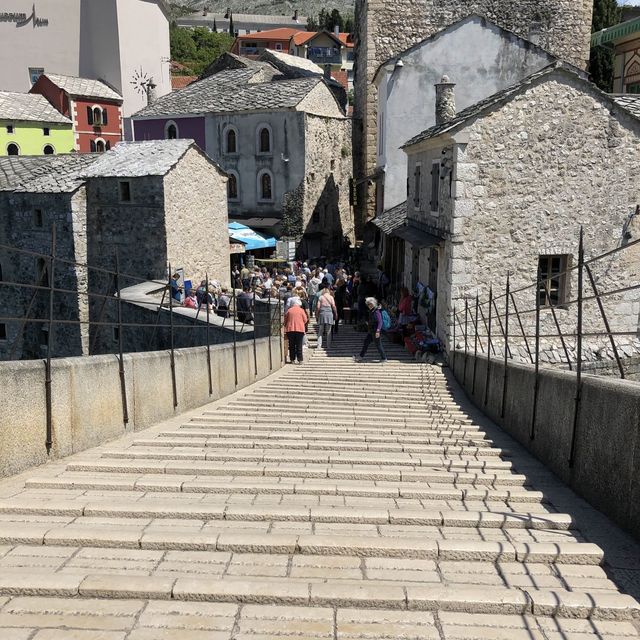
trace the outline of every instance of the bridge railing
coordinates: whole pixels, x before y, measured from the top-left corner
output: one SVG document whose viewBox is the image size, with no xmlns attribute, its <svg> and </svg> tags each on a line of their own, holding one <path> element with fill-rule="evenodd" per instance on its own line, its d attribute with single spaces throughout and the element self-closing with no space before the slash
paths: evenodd
<svg viewBox="0 0 640 640">
<path fill-rule="evenodd" d="M 233 376 L 238 387 L 238 341 L 253 340 L 253 373 L 258 376 L 258 338 L 268 338 L 269 371 L 273 371 L 272 343 L 277 340 L 281 365 L 284 359 L 282 330 L 283 308 L 280 294 L 260 297 L 253 286 L 247 313 L 238 309 L 238 292 L 231 286 L 229 309 L 213 311 L 208 304 L 199 305 L 195 313 L 188 314 L 172 297 L 172 266 L 166 263 L 167 279 L 150 279 L 122 271 L 117 251 L 113 255 L 111 268 L 74 261 L 61 256 L 55 224 L 50 231 L 48 254 L 0 243 L 0 360 L 43 359 L 45 364 L 44 384 L 46 397 L 46 448 L 49 453 L 52 445 L 52 358 L 111 353 L 118 357 L 123 419 L 125 426 L 129 421 L 124 353 L 169 349 L 174 409 L 178 404 L 175 362 L 175 349 L 186 347 L 203 347 L 206 351 L 209 387 L 209 397 L 213 395 L 211 346 L 224 342 L 233 345 Z M 150 285 L 156 298 L 130 300 L 123 294 L 124 289 L 144 283 Z M 39 328 L 37 352 L 18 353 L 31 327 Z M 11 272 L 36 274 L 34 278 L 11 279 Z M 104 334 L 110 330 L 113 338 L 107 340 Z M 68 254 L 69 246 L 63 245 L 62 250 Z M 209 283 L 209 273 L 204 278 Z"/>
<path fill-rule="evenodd" d="M 630 240 L 627 235 L 619 245 L 601 254 L 586 258 L 583 228 L 580 228 L 576 263 L 550 273 L 542 273 L 539 266 L 536 280 L 513 288 L 512 273 L 506 272 L 504 284 L 489 284 L 488 296 L 480 296 L 480 292 L 457 299 L 450 315 L 448 334 L 452 341 L 451 357 L 455 366 L 456 353 L 472 354 L 473 358 L 464 358 L 464 380 L 467 380 L 467 362 L 472 361 L 471 394 L 476 388 L 477 360 L 486 358 L 484 389 L 484 405 L 489 401 L 492 359 L 503 359 L 502 417 L 505 412 L 510 362 L 529 362 L 535 369 L 532 412 L 529 436 L 532 441 L 536 435 L 536 416 L 541 365 L 556 364 L 575 373 L 575 396 L 574 419 L 569 464 L 573 465 L 577 429 L 579 424 L 582 376 L 594 357 L 601 361 L 610 356 L 621 379 L 627 377 L 624 360 L 629 355 L 640 355 L 640 239 Z M 562 282 L 564 291 L 573 293 L 562 296 L 551 288 Z M 567 284 L 573 273 L 577 281 L 574 294 Z"/>
</svg>

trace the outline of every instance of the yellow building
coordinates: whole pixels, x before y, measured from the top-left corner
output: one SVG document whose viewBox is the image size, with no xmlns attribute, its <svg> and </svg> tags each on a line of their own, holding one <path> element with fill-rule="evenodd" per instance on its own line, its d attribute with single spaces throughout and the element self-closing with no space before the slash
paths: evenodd
<svg viewBox="0 0 640 640">
<path fill-rule="evenodd" d="M 6 92 L 0 92 L 0 156 L 15 155 L 51 155 L 70 152 L 75 149 L 72 122 L 60 113 L 41 95 Z"/>
<path fill-rule="evenodd" d="M 640 94 L 640 16 L 632 19 L 593 34 L 592 39 L 592 46 L 601 45 L 613 46 L 615 53 L 613 92 L 620 94 L 625 93 Z"/>
</svg>

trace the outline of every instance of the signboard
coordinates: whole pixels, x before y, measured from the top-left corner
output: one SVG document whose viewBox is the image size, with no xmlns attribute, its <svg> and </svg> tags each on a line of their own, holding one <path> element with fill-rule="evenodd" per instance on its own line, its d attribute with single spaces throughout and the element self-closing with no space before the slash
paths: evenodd
<svg viewBox="0 0 640 640">
<path fill-rule="evenodd" d="M 47 27 L 50 21 L 46 18 L 37 17 L 35 3 L 32 8 L 32 13 L 29 15 L 23 12 L 0 12 L 0 23 L 15 23 L 17 27 L 24 27 L 31 23 L 34 28 L 39 27 Z"/>
<path fill-rule="evenodd" d="M 291 261 L 295 259 L 296 244 L 295 241 L 287 240 L 277 241 L 276 248 L 276 254 L 278 258 L 287 261 Z"/>
</svg>

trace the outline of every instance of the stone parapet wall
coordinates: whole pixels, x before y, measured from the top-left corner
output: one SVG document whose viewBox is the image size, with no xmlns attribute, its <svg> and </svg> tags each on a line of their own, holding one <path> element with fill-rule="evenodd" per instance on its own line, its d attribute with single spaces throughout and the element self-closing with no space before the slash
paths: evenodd
<svg viewBox="0 0 640 640">
<path fill-rule="evenodd" d="M 175 352 L 177 407 L 173 405 L 170 353 L 166 351 L 130 354 L 124 355 L 124 365 L 129 421 L 126 426 L 123 421 L 123 405 L 117 357 L 111 355 L 58 359 L 52 361 L 52 397 L 53 447 L 48 457 L 45 448 L 46 419 L 45 370 L 43 361 L 15 362 L 0 363 L 0 373 L 3 383 L 0 387 L 0 476 L 12 475 L 34 466 L 70 455 L 115 439 L 127 433 L 139 431 L 233 393 L 271 374 L 282 366 L 279 338 L 256 340 L 257 376 L 255 372 L 253 342 L 237 343 L 237 357 L 238 385 L 234 377 L 234 349 L 231 344 L 211 347 L 211 362 L 213 394 L 209 395 L 206 348 L 181 349 Z"/>
</svg>

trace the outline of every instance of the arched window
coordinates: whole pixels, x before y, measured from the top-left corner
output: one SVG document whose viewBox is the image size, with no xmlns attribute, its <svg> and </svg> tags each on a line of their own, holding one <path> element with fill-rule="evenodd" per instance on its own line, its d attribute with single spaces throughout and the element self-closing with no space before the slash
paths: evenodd
<svg viewBox="0 0 640 640">
<path fill-rule="evenodd" d="M 258 186 L 259 200 L 264 201 L 273 201 L 273 178 L 270 172 L 265 170 L 259 174 L 258 179 Z"/>
<path fill-rule="evenodd" d="M 169 120 L 165 126 L 165 139 L 173 140 L 178 139 L 179 135 L 179 131 L 177 126 L 175 122 Z"/>
<path fill-rule="evenodd" d="M 20 155 L 20 149 L 18 145 L 14 143 L 10 143 L 7 147 L 7 154 L 10 156 L 16 156 Z"/>
<path fill-rule="evenodd" d="M 234 154 L 238 153 L 238 129 L 230 125 L 225 128 L 223 134 L 223 141 L 224 153 L 229 154 Z"/>
<path fill-rule="evenodd" d="M 271 128 L 267 125 L 261 125 L 258 129 L 257 136 L 257 149 L 259 154 L 270 154 L 272 151 L 272 133 Z"/>
<path fill-rule="evenodd" d="M 106 151 L 106 145 L 104 140 L 100 139 L 96 139 L 95 141 L 91 140 L 91 151 L 94 152 L 102 153 Z"/>
<path fill-rule="evenodd" d="M 238 200 L 239 196 L 238 181 L 238 176 L 233 172 L 229 172 L 228 185 L 227 183 L 228 191 L 228 200 Z"/>
<path fill-rule="evenodd" d="M 107 125 L 108 121 L 107 110 L 103 108 L 98 105 L 92 106 L 87 106 L 87 117 L 89 125 L 98 126 Z"/>
<path fill-rule="evenodd" d="M 48 144 L 47 146 L 46 144 L 43 150 L 44 155 L 54 155 L 55 153 L 55 148 L 51 145 Z"/>
</svg>

